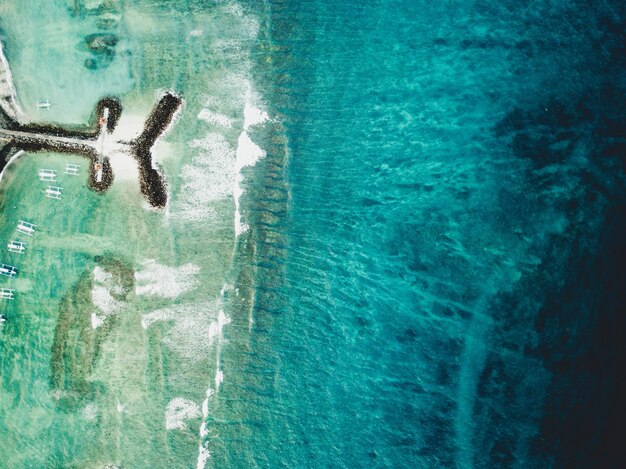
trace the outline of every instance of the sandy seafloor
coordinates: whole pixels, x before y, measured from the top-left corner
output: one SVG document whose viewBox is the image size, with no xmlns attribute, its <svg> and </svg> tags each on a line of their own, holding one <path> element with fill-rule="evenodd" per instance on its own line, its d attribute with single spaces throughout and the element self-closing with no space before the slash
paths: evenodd
<svg viewBox="0 0 626 469">
<path fill-rule="evenodd" d="M 111 2 L 54 0 L 47 2 L 13 1 L 0 4 L 0 29 L 20 102 L 28 118 L 35 122 L 86 124 L 99 97 L 119 96 L 124 110 L 121 123 L 131 138 L 164 91 L 172 90 L 185 99 L 183 108 L 170 132 L 156 145 L 156 159 L 165 172 L 171 199 L 165 211 L 151 211 L 139 191 L 136 168 L 130 159 L 114 161 L 115 181 L 112 190 L 100 195 L 87 188 L 87 161 L 71 155 L 47 154 L 24 155 L 6 170 L 0 189 L 0 238 L 3 244 L 15 238 L 28 243 L 24 256 L 2 250 L 2 261 L 19 267 L 19 279 L 2 279 L 2 287 L 16 288 L 16 299 L 1 306 L 9 320 L 0 333 L 0 457 L 3 467 L 195 467 L 207 457 L 201 425 L 208 411 L 209 395 L 216 392 L 221 379 L 218 356 L 224 324 L 228 322 L 222 299 L 228 284 L 236 238 L 246 230 L 237 205 L 243 190 L 239 170 L 264 154 L 244 130 L 263 125 L 263 102 L 251 80 L 250 46 L 258 35 L 259 21 L 235 2 Z M 116 34 L 113 59 L 96 70 L 87 69 L 84 62 L 91 58 L 107 61 L 85 48 L 84 35 L 101 32 Z M 37 179 L 40 168 L 56 169 L 63 199 L 54 201 L 43 196 L 46 184 Z M 15 232 L 19 218 L 37 224 L 37 232 L 33 239 Z M 63 175 L 66 162 L 82 165 L 79 177 Z M 38 99 L 49 99 L 50 109 L 37 109 Z"/>
</svg>

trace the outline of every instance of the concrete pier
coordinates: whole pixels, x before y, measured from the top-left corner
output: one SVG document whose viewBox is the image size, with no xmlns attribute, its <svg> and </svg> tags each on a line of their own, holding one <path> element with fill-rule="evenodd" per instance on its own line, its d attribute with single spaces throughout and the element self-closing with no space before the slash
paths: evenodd
<svg viewBox="0 0 626 469">
<path fill-rule="evenodd" d="M 28 141 L 32 143 L 44 143 L 48 142 L 57 143 L 63 145 L 86 145 L 98 151 L 98 146 L 93 140 L 73 138 L 64 137 L 39 133 L 35 133 L 5 129 L 0 128 L 0 137 L 7 137 L 12 138 L 16 141 Z"/>
</svg>

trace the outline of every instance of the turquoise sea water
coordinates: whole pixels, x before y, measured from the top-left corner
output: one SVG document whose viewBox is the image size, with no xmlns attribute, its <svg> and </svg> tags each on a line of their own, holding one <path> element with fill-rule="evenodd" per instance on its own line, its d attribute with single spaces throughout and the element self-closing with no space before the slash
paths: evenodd
<svg viewBox="0 0 626 469">
<path fill-rule="evenodd" d="M 94 74 L 84 67 L 83 35 L 94 32 L 96 16 L 70 14 L 77 2 L 53 1 L 43 8 L 8 2 L 0 11 L 1 25 L 19 94 L 34 120 L 48 118 L 32 104 L 41 96 L 52 100 L 51 121 L 84 122 L 98 96 L 115 93 L 133 114 L 146 113 L 161 89 L 175 89 L 185 98 L 185 108 L 159 154 L 173 195 L 166 214 L 145 211 L 135 184 L 118 180 L 109 195 L 91 194 L 79 181 L 68 183 L 67 192 L 82 200 L 80 218 L 69 203 L 56 205 L 24 266 L 19 285 L 24 293 L 1 334 L 0 454 L 9 467 L 337 467 L 362 468 L 619 467 L 624 357 L 623 332 L 624 233 L 624 7 L 617 2 L 407 1 L 338 2 L 329 0 L 245 2 L 145 1 L 114 2 L 119 44 L 106 73 Z M 2 236 L 10 236 L 19 211 L 45 220 L 48 207 L 32 176 L 43 162 L 61 168 L 65 160 L 58 155 L 40 155 L 17 164 L 2 185 Z M 133 274 L 137 284 L 103 330 L 90 327 L 96 267 Z M 265 154 L 253 165 L 238 160 L 248 134 Z M 243 119 L 251 104 L 268 113 L 268 121 L 248 128 Z M 193 286 L 171 296 L 153 292 L 187 282 Z M 233 224 L 238 200 L 247 231 Z M 36 49 L 53 33 L 52 55 Z M 51 354 L 55 343 L 68 344 L 58 360 Z M 80 90 L 76 103 L 63 99 L 69 89 Z M 102 253 L 122 262 L 112 267 L 101 260 Z M 180 273 L 158 283 L 169 267 Z M 233 181 L 246 190 L 239 200 Z"/>
<path fill-rule="evenodd" d="M 336 1 L 271 2 L 269 23 L 275 73 L 269 100 L 286 131 L 286 141 L 271 142 L 251 204 L 257 220 L 253 307 L 225 332 L 230 343 L 223 353 L 225 378 L 215 426 L 233 438 L 218 443 L 215 467 L 594 467 L 619 460 L 612 413 L 616 410 L 624 352 L 617 332 L 623 298 L 616 287 L 624 277 L 623 269 L 602 256 L 624 253 L 617 240 L 624 225 L 623 126 L 623 8 L 614 2 L 437 2 L 403 1 L 341 2 Z M 285 167 L 276 162 L 286 153 Z"/>
</svg>

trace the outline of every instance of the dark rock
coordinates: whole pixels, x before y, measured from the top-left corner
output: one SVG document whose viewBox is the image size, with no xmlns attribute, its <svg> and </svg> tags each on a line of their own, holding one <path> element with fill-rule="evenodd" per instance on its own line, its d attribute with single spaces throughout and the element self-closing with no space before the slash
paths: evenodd
<svg viewBox="0 0 626 469">
<path fill-rule="evenodd" d="M 152 147 L 158 138 L 170 124 L 176 112 L 182 103 L 181 98 L 171 93 L 167 93 L 161 99 L 147 120 L 143 132 L 137 139 L 132 142 L 132 147 L 134 156 L 139 164 L 141 192 L 147 197 L 150 204 L 156 208 L 164 208 L 167 202 L 167 186 L 164 178 L 160 171 L 152 167 Z"/>
<path fill-rule="evenodd" d="M 118 22 L 118 19 L 114 17 L 103 17 L 105 18 L 101 18 L 96 21 L 96 26 L 97 28 L 105 30 L 110 29 L 116 26 Z"/>
<path fill-rule="evenodd" d="M 92 70 L 97 70 L 98 68 L 98 64 L 96 60 L 92 58 L 89 58 L 85 60 L 84 65 L 87 69 Z"/>
<path fill-rule="evenodd" d="M 118 41 L 117 36 L 111 33 L 96 33 L 85 36 L 85 42 L 90 51 L 96 54 L 107 54 L 111 49 L 115 47 Z"/>
</svg>

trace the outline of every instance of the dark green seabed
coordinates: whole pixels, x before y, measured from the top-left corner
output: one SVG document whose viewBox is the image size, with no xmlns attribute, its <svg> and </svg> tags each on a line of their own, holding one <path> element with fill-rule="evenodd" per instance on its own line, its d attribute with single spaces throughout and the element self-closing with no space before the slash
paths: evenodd
<svg viewBox="0 0 626 469">
<path fill-rule="evenodd" d="M 164 211 L 151 211 L 141 196 L 136 174 L 121 166 L 108 193 L 95 193 L 85 185 L 86 165 L 77 179 L 62 174 L 65 163 L 81 163 L 77 157 L 58 154 L 28 154 L 6 170 L 0 188 L 0 245 L 15 238 L 18 219 L 34 222 L 39 227 L 24 256 L 3 251 L 0 261 L 20 267 L 18 279 L 3 279 L 0 288 L 16 288 L 16 300 L 1 305 L 8 319 L 0 333 L 0 460 L 8 467 L 90 467 L 569 468 L 622 467 L 626 462 L 620 437 L 624 414 L 625 246 L 625 5 L 616 1 L 302 1 L 49 1 L 42 5 L 14 0 L 0 5 L 0 30 L 23 111 L 34 121 L 86 125 L 98 99 L 117 95 L 129 116 L 146 116 L 165 89 L 179 93 L 185 105 L 154 151 L 168 183 L 169 202 Z M 48 200 L 36 173 L 43 167 L 58 170 L 63 199 Z M 50 110 L 36 108 L 38 99 L 50 99 Z"/>
</svg>

